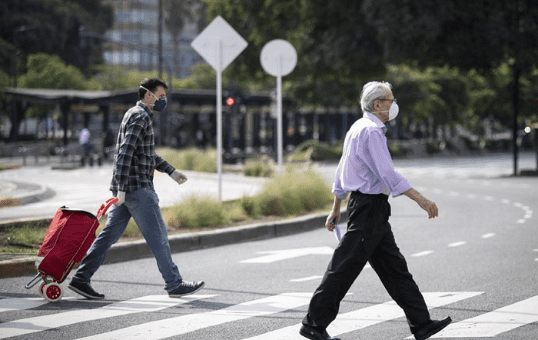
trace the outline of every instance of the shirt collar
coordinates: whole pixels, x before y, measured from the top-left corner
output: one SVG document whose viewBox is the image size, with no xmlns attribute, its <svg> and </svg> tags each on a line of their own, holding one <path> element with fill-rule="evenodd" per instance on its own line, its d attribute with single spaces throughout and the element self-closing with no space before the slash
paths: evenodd
<svg viewBox="0 0 538 340">
<path fill-rule="evenodd" d="M 138 101 L 136 105 L 142 107 L 150 116 L 151 118 L 153 115 L 153 111 L 150 109 L 149 108 L 146 104 L 141 101 Z"/>
<path fill-rule="evenodd" d="M 368 112 L 365 112 L 363 116 L 368 118 L 373 121 L 376 125 L 378 127 L 383 130 L 384 135 L 387 131 L 387 127 L 379 120 L 379 118 L 372 113 L 367 111 Z"/>
</svg>

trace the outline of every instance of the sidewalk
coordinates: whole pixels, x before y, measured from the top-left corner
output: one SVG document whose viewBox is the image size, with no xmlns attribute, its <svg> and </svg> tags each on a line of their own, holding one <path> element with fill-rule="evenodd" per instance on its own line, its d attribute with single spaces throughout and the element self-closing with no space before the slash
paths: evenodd
<svg viewBox="0 0 538 340">
<path fill-rule="evenodd" d="M 0 198 L 20 205 L 0 208 L 0 226 L 12 223 L 31 220 L 52 219 L 57 209 L 62 206 L 96 212 L 98 208 L 111 194 L 109 187 L 112 171 L 110 162 L 100 167 L 81 167 L 68 170 L 53 169 L 59 165 L 53 161 L 47 164 L 30 165 L 16 169 L 0 171 Z M 171 236 L 170 245 L 174 253 L 221 245 L 293 234 L 322 227 L 325 222 L 326 214 L 316 214 L 285 221 L 256 224 L 213 231 L 191 233 Z M 159 197 L 161 207 L 171 206 L 192 195 L 198 195 L 218 198 L 218 176 L 214 174 L 183 171 L 189 179 L 184 185 L 179 185 L 167 175 L 156 171 L 154 181 L 155 189 Z M 254 177 L 247 177 L 237 173 L 222 173 L 222 200 L 229 200 L 253 195 L 262 189 L 267 179 Z M 152 256 L 144 240 L 114 244 L 108 253 L 107 262 L 125 261 Z M 35 256 L 0 261 L 0 277 L 30 274 L 35 274 L 36 270 L 34 266 Z M 5 165 L 10 163 L 0 160 Z"/>
<path fill-rule="evenodd" d="M 61 168 L 58 160 L 53 160 L 47 164 L 29 165 L 15 169 L 0 171 L 0 198 L 9 206 L 0 209 L 0 225 L 8 223 L 37 219 L 48 219 L 53 217 L 57 209 L 62 206 L 96 212 L 100 205 L 112 195 L 109 189 L 112 172 L 112 163 L 106 163 L 101 166 L 70 167 L 66 166 Z M 189 180 L 180 186 L 167 175 L 156 171 L 154 181 L 155 189 L 159 196 L 161 207 L 173 206 L 191 195 L 207 196 L 218 199 L 218 174 L 183 171 Z M 237 173 L 223 173 L 222 178 L 222 200 L 238 199 L 246 195 L 252 195 L 258 192 L 267 180 L 266 178 L 247 177 Z M 0 164 L 9 164 L 6 160 L 0 159 Z"/>
</svg>

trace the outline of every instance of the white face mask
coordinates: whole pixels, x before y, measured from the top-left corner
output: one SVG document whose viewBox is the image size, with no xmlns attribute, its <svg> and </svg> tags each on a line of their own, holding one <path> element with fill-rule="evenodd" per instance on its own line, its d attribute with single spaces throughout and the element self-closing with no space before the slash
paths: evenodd
<svg viewBox="0 0 538 340">
<path fill-rule="evenodd" d="M 378 111 L 381 112 L 389 112 L 389 121 L 395 119 L 398 115 L 399 111 L 399 107 L 397 103 L 394 101 L 393 101 L 390 108 L 389 107 L 389 111 Z"/>
<path fill-rule="evenodd" d="M 395 119 L 398 115 L 399 111 L 399 107 L 397 103 L 396 102 L 392 102 L 391 106 L 389 110 L 389 121 Z"/>
</svg>

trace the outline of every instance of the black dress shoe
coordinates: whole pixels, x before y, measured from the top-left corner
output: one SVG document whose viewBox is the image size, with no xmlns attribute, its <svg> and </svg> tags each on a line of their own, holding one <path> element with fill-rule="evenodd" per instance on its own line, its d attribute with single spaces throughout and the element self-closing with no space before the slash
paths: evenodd
<svg viewBox="0 0 538 340">
<path fill-rule="evenodd" d="M 318 331 L 311 327 L 306 325 L 302 325 L 302 326 L 299 333 L 303 336 L 309 339 L 314 340 L 341 340 L 338 338 L 334 338 L 329 335 L 325 329 L 322 333 Z"/>
<path fill-rule="evenodd" d="M 417 327 L 413 327 L 411 330 L 416 340 L 424 340 L 429 338 L 433 335 L 439 332 L 451 323 L 452 321 L 450 317 L 448 317 L 442 320 L 435 320 L 431 321 L 425 325 Z"/>
</svg>

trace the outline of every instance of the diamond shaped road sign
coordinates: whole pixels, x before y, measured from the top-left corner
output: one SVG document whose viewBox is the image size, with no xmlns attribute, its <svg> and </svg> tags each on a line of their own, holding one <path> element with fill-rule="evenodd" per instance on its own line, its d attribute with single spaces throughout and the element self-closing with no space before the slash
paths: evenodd
<svg viewBox="0 0 538 340">
<path fill-rule="evenodd" d="M 219 15 L 191 42 L 191 47 L 206 60 L 206 62 L 210 65 L 217 71 L 223 71 L 248 45 L 247 41 L 239 35 L 229 23 Z M 219 64 L 219 58 L 221 58 L 221 62 Z"/>
</svg>

